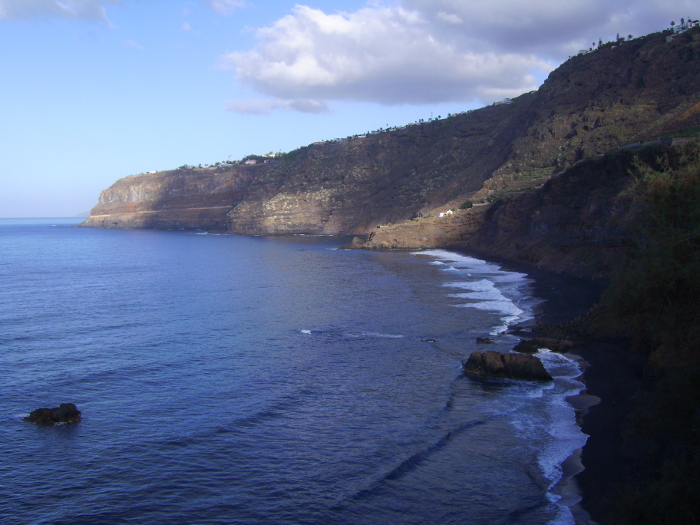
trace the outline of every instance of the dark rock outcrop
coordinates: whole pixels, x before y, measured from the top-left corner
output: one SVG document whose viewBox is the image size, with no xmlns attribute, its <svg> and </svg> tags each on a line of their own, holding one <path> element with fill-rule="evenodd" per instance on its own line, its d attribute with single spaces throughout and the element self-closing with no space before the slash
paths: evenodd
<svg viewBox="0 0 700 525">
<path fill-rule="evenodd" d="M 522 340 L 513 348 L 514 351 L 524 353 L 535 353 L 540 349 L 545 348 L 557 352 L 568 352 L 573 346 L 573 342 L 569 340 L 565 339 L 539 338 L 534 338 L 536 339 Z"/>
<path fill-rule="evenodd" d="M 488 351 L 483 353 L 479 352 L 473 352 L 466 363 L 463 368 L 464 372 L 468 374 L 480 376 L 538 381 L 548 381 L 553 380 L 551 376 L 545 369 L 541 361 L 536 356 L 521 354 L 501 354 L 495 351 Z"/>
<path fill-rule="evenodd" d="M 50 409 L 46 408 L 40 408 L 31 412 L 29 416 L 23 419 L 26 421 L 46 426 L 52 426 L 57 423 L 76 423 L 80 421 L 81 417 L 81 413 L 73 403 L 62 403 L 59 407 Z"/>
</svg>

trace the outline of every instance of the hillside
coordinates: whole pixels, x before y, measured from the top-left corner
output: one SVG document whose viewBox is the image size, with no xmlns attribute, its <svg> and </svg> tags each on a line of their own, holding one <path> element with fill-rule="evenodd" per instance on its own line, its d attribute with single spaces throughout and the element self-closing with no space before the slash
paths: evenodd
<svg viewBox="0 0 700 525">
<path fill-rule="evenodd" d="M 462 201 L 490 202 L 503 193 L 536 185 L 580 160 L 630 142 L 645 140 L 662 134 L 700 126 L 700 28 L 695 28 L 668 42 L 664 32 L 613 45 L 608 43 L 594 52 L 571 58 L 554 71 L 537 92 L 524 94 L 506 103 L 394 130 L 303 147 L 266 164 L 240 165 L 225 168 L 183 169 L 123 178 L 104 191 L 84 226 L 129 228 L 214 229 L 236 233 L 277 234 L 282 233 L 367 234 L 381 224 L 401 222 L 458 206 Z"/>
</svg>

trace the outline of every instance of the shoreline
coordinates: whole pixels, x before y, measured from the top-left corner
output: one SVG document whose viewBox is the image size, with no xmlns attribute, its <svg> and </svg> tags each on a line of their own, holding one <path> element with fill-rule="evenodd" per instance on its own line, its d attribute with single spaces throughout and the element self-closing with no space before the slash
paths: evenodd
<svg viewBox="0 0 700 525">
<path fill-rule="evenodd" d="M 586 445 L 575 451 L 561 464 L 562 478 L 556 485 L 563 500 L 571 499 L 572 503 L 569 508 L 577 525 L 598 525 L 600 520 L 604 520 L 611 503 L 613 487 L 622 480 L 629 471 L 629 459 L 620 454 L 622 447 L 622 429 L 625 418 L 634 408 L 633 396 L 641 387 L 637 362 L 625 352 L 624 342 L 577 341 L 567 354 L 576 358 L 580 365 L 583 388 L 579 394 L 565 398 L 575 411 L 577 423 L 587 438 Z M 596 303 L 607 286 L 605 281 L 559 274 L 549 270 L 520 263 L 491 257 L 476 250 L 450 246 L 443 249 L 501 265 L 503 269 L 527 274 L 532 281 L 532 297 L 543 300 L 533 309 L 534 317 L 532 321 L 512 326 L 508 333 L 524 339 L 535 337 L 539 326 L 566 323 L 586 313 Z"/>
</svg>

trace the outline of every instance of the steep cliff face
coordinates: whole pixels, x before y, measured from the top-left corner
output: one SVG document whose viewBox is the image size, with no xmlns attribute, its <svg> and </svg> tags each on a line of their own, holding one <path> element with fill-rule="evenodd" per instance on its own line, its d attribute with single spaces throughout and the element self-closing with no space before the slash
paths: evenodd
<svg viewBox="0 0 700 525">
<path fill-rule="evenodd" d="M 700 126 L 700 28 L 696 28 L 667 41 L 668 33 L 658 33 L 630 41 L 615 44 L 609 43 L 591 53 L 573 57 L 554 71 L 540 88 L 531 108 L 534 114 L 533 123 L 514 143 L 511 156 L 492 176 L 479 196 L 497 193 L 518 180 L 523 180 L 532 169 L 551 167 L 551 173 L 559 172 L 582 159 L 603 153 L 614 147 L 634 142 L 647 140 L 667 133 Z"/>
<path fill-rule="evenodd" d="M 307 147 L 287 155 L 252 181 L 243 200 L 230 213 L 231 231 L 239 233 L 364 233 L 377 224 L 408 219 L 461 196 L 477 191 L 488 177 L 509 155 L 511 142 L 530 124 L 525 109 L 532 96 L 522 97 L 513 104 L 487 108 L 465 115 L 368 137 L 348 140 L 342 143 Z"/>
<path fill-rule="evenodd" d="M 121 179 L 101 195 L 100 202 L 84 225 L 106 227 L 177 228 L 225 229 L 235 233 L 267 234 L 272 233 L 369 233 L 379 224 L 402 222 L 441 209 L 453 208 L 468 197 L 476 202 L 492 200 L 519 185 L 533 185 L 581 160 L 623 144 L 700 125 L 700 27 L 667 41 L 661 33 L 614 45 L 610 43 L 589 54 L 573 57 L 551 74 L 539 91 L 522 95 L 509 104 L 496 105 L 444 119 L 362 137 L 300 148 L 270 163 L 219 170 L 177 170 Z"/>
<path fill-rule="evenodd" d="M 132 176 L 121 179 L 100 195 L 99 202 L 82 226 L 110 228 L 138 228 L 227 230 L 228 215 L 233 205 L 243 199 L 244 191 L 254 173 L 250 170 L 227 171 L 187 169 Z"/>
<path fill-rule="evenodd" d="M 403 128 L 399 130 L 300 148 L 266 164 L 237 165 L 224 171 L 220 169 L 178 170 L 123 178 L 101 194 L 99 203 L 84 226 L 143 228 L 180 228 L 227 229 L 232 232 L 252 234 L 299 233 L 330 234 L 366 232 L 375 225 L 413 217 L 451 200 L 476 192 L 491 174 L 509 155 L 512 142 L 530 123 L 530 113 L 525 110 L 534 96 L 529 94 L 518 98 L 513 104 L 490 107 L 451 118 Z"/>
<path fill-rule="evenodd" d="M 686 150 L 694 152 L 700 140 L 687 138 L 651 142 L 638 146 L 612 150 L 607 154 L 584 160 L 550 179 L 540 187 L 525 192 L 506 195 L 500 198 L 491 206 L 457 211 L 454 215 L 428 218 L 403 224 L 384 225 L 371 231 L 367 239 L 356 239 L 351 247 L 370 249 L 408 249 L 449 245 L 472 249 L 490 257 L 534 265 L 567 274 L 591 277 L 607 277 L 634 249 L 640 238 L 638 226 L 644 211 L 637 206 L 628 191 L 641 176 L 643 166 L 658 164 L 658 159 L 683 157 Z"/>
</svg>

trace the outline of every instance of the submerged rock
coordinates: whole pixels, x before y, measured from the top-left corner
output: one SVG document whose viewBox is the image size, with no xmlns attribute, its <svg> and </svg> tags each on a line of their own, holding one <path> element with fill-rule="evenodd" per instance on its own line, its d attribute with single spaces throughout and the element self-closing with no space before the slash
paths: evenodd
<svg viewBox="0 0 700 525">
<path fill-rule="evenodd" d="M 76 423 L 80 421 L 81 417 L 81 413 L 73 403 L 62 403 L 59 407 L 50 409 L 46 408 L 40 408 L 31 412 L 29 416 L 24 418 L 25 421 L 31 422 L 46 426 L 52 426 L 57 423 Z"/>
<path fill-rule="evenodd" d="M 495 342 L 489 338 L 485 338 L 477 337 L 476 339 L 476 343 L 481 344 L 492 344 Z"/>
<path fill-rule="evenodd" d="M 541 361 L 536 356 L 521 354 L 501 354 L 495 351 L 488 351 L 483 353 L 479 352 L 473 352 L 466 363 L 463 368 L 464 372 L 468 374 L 483 376 L 526 380 L 545 381 L 553 380 L 551 376 L 545 369 Z"/>
</svg>

